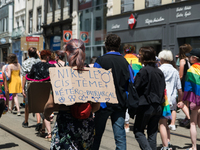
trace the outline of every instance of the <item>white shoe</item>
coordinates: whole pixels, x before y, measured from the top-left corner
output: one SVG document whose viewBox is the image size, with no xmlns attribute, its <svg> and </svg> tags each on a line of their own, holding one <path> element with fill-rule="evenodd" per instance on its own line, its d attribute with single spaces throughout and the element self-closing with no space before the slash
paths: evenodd
<svg viewBox="0 0 200 150">
<path fill-rule="evenodd" d="M 170 130 L 175 131 L 176 130 L 176 126 L 174 125 L 170 125 L 168 126 Z"/>
<path fill-rule="evenodd" d="M 125 132 L 127 133 L 130 132 L 130 128 L 125 128 Z"/>
</svg>

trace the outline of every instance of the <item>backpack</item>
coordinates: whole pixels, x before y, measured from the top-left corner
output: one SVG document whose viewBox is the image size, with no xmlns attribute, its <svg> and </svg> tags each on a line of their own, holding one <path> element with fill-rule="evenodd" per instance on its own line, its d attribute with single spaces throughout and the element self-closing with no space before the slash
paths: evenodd
<svg viewBox="0 0 200 150">
<path fill-rule="evenodd" d="M 136 116 L 137 109 L 139 105 L 139 97 L 136 89 L 132 82 L 129 82 L 128 89 L 128 94 L 129 92 L 126 104 L 126 106 L 128 110 L 128 112 L 131 118 L 134 119 L 135 114 Z"/>
</svg>

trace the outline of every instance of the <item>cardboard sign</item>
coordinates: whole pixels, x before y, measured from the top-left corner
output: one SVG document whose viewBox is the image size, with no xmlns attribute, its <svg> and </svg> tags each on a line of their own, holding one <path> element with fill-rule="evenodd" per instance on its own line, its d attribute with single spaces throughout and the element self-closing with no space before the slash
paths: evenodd
<svg viewBox="0 0 200 150">
<path fill-rule="evenodd" d="M 40 51 L 43 50 L 43 37 L 21 37 L 21 51 L 26 51 L 31 47 L 36 47 L 36 49 Z"/>
<path fill-rule="evenodd" d="M 116 96 L 114 83 L 112 74 L 111 70 L 107 70 L 99 68 L 87 68 L 87 71 L 78 72 L 75 68 L 73 68 L 66 66 L 68 67 L 53 67 L 49 69 L 51 81 L 53 92 L 54 98 L 54 102 L 60 104 L 71 105 L 75 103 L 76 102 L 81 102 L 83 103 L 88 101 L 97 102 L 101 102 L 118 103 L 117 97 Z"/>
<path fill-rule="evenodd" d="M 69 42 L 72 38 L 72 31 L 64 30 L 63 33 L 63 42 Z"/>
</svg>

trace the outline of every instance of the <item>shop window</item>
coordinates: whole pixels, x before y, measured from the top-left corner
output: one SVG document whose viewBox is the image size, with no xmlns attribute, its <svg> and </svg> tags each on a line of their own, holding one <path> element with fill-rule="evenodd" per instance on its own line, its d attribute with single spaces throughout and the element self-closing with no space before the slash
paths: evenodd
<svg viewBox="0 0 200 150">
<path fill-rule="evenodd" d="M 56 0 L 56 9 L 60 9 L 61 7 L 61 0 Z"/>
<path fill-rule="evenodd" d="M 29 33 L 32 33 L 33 23 L 33 12 L 31 11 L 29 11 Z"/>
<path fill-rule="evenodd" d="M 161 0 L 145 0 L 145 8 L 157 6 L 161 5 Z"/>
<path fill-rule="evenodd" d="M 52 12 L 53 8 L 53 0 L 48 0 L 48 12 Z"/>
<path fill-rule="evenodd" d="M 41 9 L 43 8 L 39 7 L 37 10 L 37 31 L 41 31 L 41 22 L 42 18 Z"/>
<path fill-rule="evenodd" d="M 102 21 L 101 17 L 96 17 L 96 30 L 101 30 L 102 28 Z"/>
<path fill-rule="evenodd" d="M 70 6 L 70 0 L 64 0 L 64 7 L 66 7 Z"/>
<path fill-rule="evenodd" d="M 134 0 L 121 0 L 121 12 L 123 13 L 124 12 L 133 11 L 134 9 Z"/>
</svg>

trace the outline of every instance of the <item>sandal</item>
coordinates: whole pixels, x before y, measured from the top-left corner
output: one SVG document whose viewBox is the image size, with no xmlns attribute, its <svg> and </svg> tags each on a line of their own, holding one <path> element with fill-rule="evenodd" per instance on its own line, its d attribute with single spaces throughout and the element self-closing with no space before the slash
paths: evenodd
<svg viewBox="0 0 200 150">
<path fill-rule="evenodd" d="M 50 142 L 51 142 L 51 133 L 48 133 L 47 137 L 46 135 L 45 138 L 46 140 Z"/>
<path fill-rule="evenodd" d="M 40 129 L 39 134 L 41 137 L 45 137 L 46 133 L 45 134 L 45 129 Z"/>
</svg>

